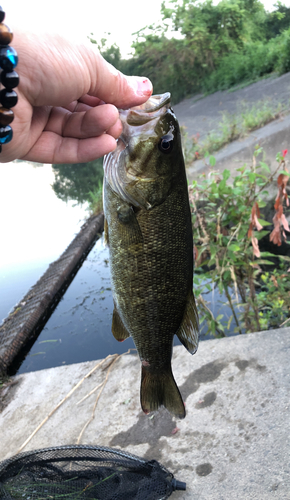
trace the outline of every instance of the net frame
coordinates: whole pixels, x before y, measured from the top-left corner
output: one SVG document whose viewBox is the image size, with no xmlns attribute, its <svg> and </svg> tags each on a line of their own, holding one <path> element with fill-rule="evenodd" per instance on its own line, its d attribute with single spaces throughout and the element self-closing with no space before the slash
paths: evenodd
<svg viewBox="0 0 290 500">
<path fill-rule="evenodd" d="M 146 460 L 133 454 L 117 449 L 99 446 L 85 445 L 68 445 L 53 447 L 21 453 L 0 463 L 0 498 L 4 500 L 44 500 L 48 498 L 66 500 L 80 499 L 105 500 L 166 500 L 174 490 L 180 489 L 185 490 L 187 485 L 176 480 L 171 472 L 155 460 Z"/>
</svg>

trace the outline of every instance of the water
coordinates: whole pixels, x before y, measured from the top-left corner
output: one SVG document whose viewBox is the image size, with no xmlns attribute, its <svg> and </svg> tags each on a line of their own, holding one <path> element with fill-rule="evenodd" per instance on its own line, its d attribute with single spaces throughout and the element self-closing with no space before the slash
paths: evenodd
<svg viewBox="0 0 290 500">
<path fill-rule="evenodd" d="M 50 263 L 57 259 L 78 232 L 84 220 L 87 216 L 86 205 L 77 205 L 72 201 L 65 202 L 58 199 L 51 186 L 55 178 L 51 165 L 36 167 L 25 162 L 0 164 L 0 236 L 1 240 L 0 249 L 0 323 L 4 319 L 23 296 L 45 271 Z"/>
</svg>

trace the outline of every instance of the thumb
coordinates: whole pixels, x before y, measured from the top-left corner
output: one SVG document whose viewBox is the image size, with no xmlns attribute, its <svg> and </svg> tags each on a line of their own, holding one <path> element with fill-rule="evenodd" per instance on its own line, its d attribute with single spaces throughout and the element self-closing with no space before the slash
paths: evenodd
<svg viewBox="0 0 290 500">
<path fill-rule="evenodd" d="M 110 64 L 101 56 L 99 52 L 92 50 L 88 55 L 89 65 L 89 69 L 91 73 L 91 78 L 92 84 L 88 93 L 101 99 L 107 103 L 114 104 L 117 108 L 126 109 L 130 107 L 139 105 L 148 100 L 152 93 L 153 88 L 150 80 L 146 77 L 132 76 L 125 75 Z"/>
</svg>

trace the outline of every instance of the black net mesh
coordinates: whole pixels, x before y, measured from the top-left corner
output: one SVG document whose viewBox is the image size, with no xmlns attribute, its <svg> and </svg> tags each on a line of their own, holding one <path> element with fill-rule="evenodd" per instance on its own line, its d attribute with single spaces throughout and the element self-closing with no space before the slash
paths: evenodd
<svg viewBox="0 0 290 500">
<path fill-rule="evenodd" d="M 175 480 L 172 474 L 164 467 L 155 460 L 148 461 L 128 453 L 108 448 L 92 446 L 74 446 L 49 448 L 21 454 L 5 461 L 0 464 L 0 499 L 11 500 L 72 500 L 76 499 L 107 500 L 160 500 L 167 499 L 175 489 L 185 489 L 185 484 Z"/>
</svg>

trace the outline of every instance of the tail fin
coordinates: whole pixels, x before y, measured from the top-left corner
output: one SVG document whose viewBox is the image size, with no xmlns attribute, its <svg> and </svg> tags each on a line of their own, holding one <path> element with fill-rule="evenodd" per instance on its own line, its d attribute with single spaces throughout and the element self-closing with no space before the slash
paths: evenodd
<svg viewBox="0 0 290 500">
<path fill-rule="evenodd" d="M 185 418 L 185 407 L 180 393 L 173 376 L 171 366 L 161 372 L 150 372 L 146 367 L 142 366 L 141 391 L 141 406 L 144 413 L 148 414 L 149 412 L 157 410 L 163 404 L 169 412 L 180 418 Z"/>
</svg>

